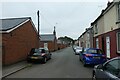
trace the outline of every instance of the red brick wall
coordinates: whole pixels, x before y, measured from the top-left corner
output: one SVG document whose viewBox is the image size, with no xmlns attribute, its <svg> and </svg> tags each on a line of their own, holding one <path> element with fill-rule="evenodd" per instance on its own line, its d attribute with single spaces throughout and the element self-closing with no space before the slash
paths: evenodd
<svg viewBox="0 0 120 80">
<path fill-rule="evenodd" d="M 114 30 L 109 32 L 105 34 L 105 37 L 108 36 L 110 36 L 110 54 L 111 58 L 115 57 L 120 56 L 120 54 L 117 53 L 117 39 L 116 34 L 119 30 L 120 33 L 120 29 L 116 29 L 118 30 Z M 107 38 L 105 38 L 105 39 L 106 39 Z M 106 46 L 105 45 L 105 47 L 106 47 Z M 106 52 L 106 49 L 105 50 Z"/>
<path fill-rule="evenodd" d="M 22 60 L 26 59 L 28 53 L 30 52 L 31 48 L 37 47 L 35 48 L 39 47 L 39 40 L 37 36 L 37 34 L 32 26 L 31 22 L 29 20 L 28 22 L 24 24 L 20 27 L 11 32 L 7 34 L 3 34 L 2 36 L 3 52 L 3 61 L 4 63 L 2 64 L 8 65 Z"/>
<path fill-rule="evenodd" d="M 57 50 L 57 45 L 56 41 L 54 45 L 54 41 L 46 41 L 48 42 L 41 41 L 40 43 L 40 47 L 44 47 L 44 43 L 48 43 L 48 48 L 50 52 L 51 50 L 51 52 L 55 50 Z"/>
<path fill-rule="evenodd" d="M 106 37 L 109 36 L 110 38 L 110 57 L 113 58 L 119 56 L 120 56 L 120 54 L 117 53 L 117 41 L 116 34 L 119 30 L 120 33 L 120 29 L 116 29 L 118 30 L 114 30 L 104 34 L 98 36 L 94 38 L 94 47 L 96 47 L 96 38 L 100 39 L 99 40 L 99 48 L 103 50 L 104 49 L 105 54 L 106 52 Z M 102 41 L 102 36 L 104 40 L 104 48 L 102 48 L 102 44 L 103 46 Z"/>
</svg>

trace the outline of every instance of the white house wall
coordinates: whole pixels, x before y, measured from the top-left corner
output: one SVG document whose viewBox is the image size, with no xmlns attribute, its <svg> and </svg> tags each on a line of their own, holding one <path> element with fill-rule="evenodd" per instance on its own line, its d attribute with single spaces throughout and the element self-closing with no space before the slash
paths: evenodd
<svg viewBox="0 0 120 80">
<path fill-rule="evenodd" d="M 116 9 L 117 11 L 116 6 L 114 6 L 105 14 L 104 15 L 104 33 L 105 33 L 118 28 L 116 25 L 117 19 L 116 14 L 117 16 L 117 12 Z"/>
<path fill-rule="evenodd" d="M 93 35 L 95 36 L 93 37 L 95 37 L 99 35 L 104 33 L 104 17 L 102 16 L 97 22 L 98 29 L 98 33 Z"/>
</svg>

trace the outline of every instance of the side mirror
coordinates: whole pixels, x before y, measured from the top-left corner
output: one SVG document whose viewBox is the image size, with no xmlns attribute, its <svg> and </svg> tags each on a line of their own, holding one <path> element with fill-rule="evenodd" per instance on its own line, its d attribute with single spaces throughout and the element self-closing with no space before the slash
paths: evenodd
<svg viewBox="0 0 120 80">
<path fill-rule="evenodd" d="M 97 69 L 103 69 L 103 65 L 102 64 L 100 64 L 94 67 Z"/>
</svg>

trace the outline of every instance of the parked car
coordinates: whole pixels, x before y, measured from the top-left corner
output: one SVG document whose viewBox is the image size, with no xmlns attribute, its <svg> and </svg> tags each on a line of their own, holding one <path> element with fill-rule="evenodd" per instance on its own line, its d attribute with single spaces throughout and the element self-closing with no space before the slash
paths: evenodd
<svg viewBox="0 0 120 80">
<path fill-rule="evenodd" d="M 82 47 L 77 47 L 75 50 L 75 55 L 79 55 L 82 51 Z"/>
<path fill-rule="evenodd" d="M 73 49 L 74 53 L 76 49 L 77 48 L 80 46 L 73 45 Z"/>
<path fill-rule="evenodd" d="M 41 62 L 46 63 L 47 60 L 51 59 L 51 55 L 53 54 L 49 53 L 49 52 L 47 48 L 37 48 L 39 49 L 34 48 L 32 49 L 31 50 L 30 54 L 28 54 L 27 61 L 30 62 L 39 62 L 43 61 Z"/>
<path fill-rule="evenodd" d="M 94 64 L 92 65 L 100 64 L 104 63 L 107 59 L 106 60 L 106 56 L 101 49 L 93 48 L 84 48 L 82 52 L 82 53 L 79 54 L 79 58 L 81 62 L 82 61 L 85 67 L 87 64 Z"/>
<path fill-rule="evenodd" d="M 93 70 L 93 74 L 92 79 L 95 80 L 102 80 L 100 79 L 105 80 L 120 80 L 120 57 L 116 57 L 116 58 L 111 59 L 106 62 L 102 64 L 96 65 Z"/>
</svg>

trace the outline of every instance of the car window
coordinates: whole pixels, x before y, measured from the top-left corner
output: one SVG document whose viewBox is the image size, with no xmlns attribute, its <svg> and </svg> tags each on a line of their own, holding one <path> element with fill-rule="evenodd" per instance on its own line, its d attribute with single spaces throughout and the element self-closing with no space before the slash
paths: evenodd
<svg viewBox="0 0 120 80">
<path fill-rule="evenodd" d="M 88 53 L 99 54 L 103 54 L 102 50 L 98 49 L 88 49 L 87 53 L 88 51 Z"/>
<path fill-rule="evenodd" d="M 40 52 L 39 49 L 35 49 L 34 52 L 35 53 Z"/>
<path fill-rule="evenodd" d="M 75 48 L 81 50 L 83 49 L 79 47 L 78 47 L 79 48 Z"/>
<path fill-rule="evenodd" d="M 43 49 L 40 50 L 41 53 L 45 53 L 45 50 Z"/>
<path fill-rule="evenodd" d="M 39 53 L 35 53 L 32 55 L 42 55 Z"/>
<path fill-rule="evenodd" d="M 104 66 L 104 70 L 109 72 L 113 74 L 113 75 L 117 75 L 117 77 L 120 73 L 120 59 L 117 59 L 113 60 L 108 63 Z"/>
</svg>

